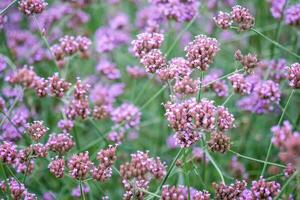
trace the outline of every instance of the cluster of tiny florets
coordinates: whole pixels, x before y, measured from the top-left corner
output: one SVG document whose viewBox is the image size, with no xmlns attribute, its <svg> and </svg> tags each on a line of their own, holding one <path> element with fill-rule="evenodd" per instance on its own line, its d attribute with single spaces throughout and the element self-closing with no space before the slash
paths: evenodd
<svg viewBox="0 0 300 200">
<path fill-rule="evenodd" d="M 220 45 L 216 39 L 214 38 L 207 37 L 206 35 L 198 35 L 193 41 L 188 44 L 185 48 L 187 59 L 191 68 L 196 68 L 203 71 L 206 71 L 211 63 L 213 62 L 213 58 L 217 55 L 216 54 L 220 49 Z"/>
<path fill-rule="evenodd" d="M 88 152 L 82 152 L 84 153 L 75 154 L 70 157 L 67 164 L 69 171 L 70 174 L 73 178 L 81 180 L 86 177 L 86 176 L 90 170 L 92 163 L 89 158 Z"/>
<path fill-rule="evenodd" d="M 208 144 L 209 149 L 214 152 L 218 152 L 223 153 L 227 152 L 230 148 L 231 146 L 231 142 L 230 137 L 225 134 L 226 133 L 219 132 L 215 132 L 211 134 L 211 137 L 207 144 Z"/>
<path fill-rule="evenodd" d="M 64 176 L 65 162 L 63 158 L 59 158 L 57 157 L 51 161 L 48 166 L 50 172 L 57 178 L 62 178 Z"/>
<path fill-rule="evenodd" d="M 230 81 L 235 92 L 242 95 L 249 94 L 250 94 L 251 90 L 251 84 L 248 82 L 247 81 L 243 75 L 237 73 L 233 75 L 228 78 Z"/>
<path fill-rule="evenodd" d="M 74 145 L 74 143 L 70 134 L 66 133 L 62 133 L 60 134 L 51 134 L 48 140 L 47 145 L 51 151 L 58 152 L 56 153 L 62 154 L 69 151 Z"/>
<path fill-rule="evenodd" d="M 49 129 L 48 128 L 44 126 L 43 121 L 34 121 L 33 123 L 28 125 L 27 132 L 33 140 L 37 141 L 43 136 L 44 136 Z"/>
<path fill-rule="evenodd" d="M 240 50 L 237 50 L 235 53 L 235 59 L 241 63 L 244 68 L 245 71 L 249 73 L 253 71 L 253 69 L 257 67 L 258 61 L 257 56 L 253 54 L 250 54 L 250 53 L 246 55 L 243 55 Z"/>
<path fill-rule="evenodd" d="M 99 161 L 99 165 L 98 166 L 94 166 L 92 170 L 91 171 L 93 178 L 94 179 L 98 181 L 105 181 L 111 177 L 112 173 L 112 166 L 116 160 L 116 152 L 117 146 L 110 146 L 106 149 L 103 149 L 98 152 L 97 155 L 97 160 Z"/>
<path fill-rule="evenodd" d="M 19 3 L 19 10 L 23 13 L 28 16 L 31 15 L 38 14 L 42 13 L 45 9 L 45 7 L 49 4 L 42 0 L 20 0 Z"/>
<path fill-rule="evenodd" d="M 237 6 L 232 7 L 232 10 L 230 14 L 233 21 L 237 23 L 239 27 L 240 31 L 241 29 L 242 31 L 251 29 L 254 25 L 255 21 L 254 17 L 253 17 L 248 9 L 243 7 L 239 5 L 235 5 Z"/>
<path fill-rule="evenodd" d="M 280 190 L 280 184 L 275 182 L 275 181 L 268 182 L 264 179 L 261 176 L 260 179 L 257 181 L 253 181 L 252 184 L 251 191 L 254 197 L 254 199 L 271 199 L 277 196 Z"/>
<path fill-rule="evenodd" d="M 299 89 L 300 87 L 300 64 L 298 63 L 294 63 L 294 65 L 293 63 L 289 69 L 288 67 L 288 77 L 287 77 L 289 81 L 289 85 L 293 88 L 295 89 Z"/>
<path fill-rule="evenodd" d="M 223 183 L 218 184 L 214 183 L 213 186 L 215 190 L 215 199 L 218 200 L 225 200 L 223 199 L 231 200 L 242 199 L 242 194 L 245 189 L 247 184 L 246 183 L 245 181 L 236 181 L 236 182 L 230 185 L 226 185 Z"/>
</svg>

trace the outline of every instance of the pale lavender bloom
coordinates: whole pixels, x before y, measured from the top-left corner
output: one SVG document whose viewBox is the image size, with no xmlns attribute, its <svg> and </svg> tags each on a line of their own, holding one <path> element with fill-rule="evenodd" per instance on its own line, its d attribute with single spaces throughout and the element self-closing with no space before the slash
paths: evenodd
<svg viewBox="0 0 300 200">
<path fill-rule="evenodd" d="M 165 22 L 164 17 L 160 12 L 159 14 L 158 8 L 155 6 L 148 6 L 144 8 L 139 10 L 138 11 L 136 15 L 136 21 L 135 23 L 137 27 L 146 32 L 158 32 L 159 30 L 160 25 L 164 22 Z"/>
<path fill-rule="evenodd" d="M 111 80 L 119 79 L 121 77 L 121 73 L 115 64 L 105 59 L 102 59 L 97 65 L 95 69 L 107 78 Z"/>
<path fill-rule="evenodd" d="M 299 25 L 300 23 L 300 3 L 293 5 L 287 8 L 285 12 L 285 23 L 289 25 Z"/>
<path fill-rule="evenodd" d="M 280 19 L 282 16 L 284 8 L 286 1 L 287 0 L 271 0 L 270 4 L 271 2 L 271 6 L 270 9 L 272 16 L 276 19 Z"/>
<path fill-rule="evenodd" d="M 173 149 L 180 147 L 179 146 L 178 144 L 177 146 L 176 139 L 174 136 L 175 135 L 171 135 L 169 136 L 168 137 L 166 143 L 168 147 L 168 148 Z"/>
<path fill-rule="evenodd" d="M 117 15 L 112 18 L 109 22 L 110 29 L 111 28 L 117 30 L 128 30 L 129 26 L 129 20 L 128 15 L 127 15 L 124 13 L 118 13 Z"/>
<path fill-rule="evenodd" d="M 45 192 L 43 195 L 43 200 L 55 200 L 55 194 L 52 192 Z"/>
<path fill-rule="evenodd" d="M 114 109 L 111 113 L 112 120 L 114 123 L 119 124 L 124 123 L 125 128 L 129 129 L 132 128 L 138 128 L 139 124 L 140 124 L 141 114 L 140 110 L 137 107 L 130 103 L 123 103 L 122 105 Z"/>
<path fill-rule="evenodd" d="M 110 52 L 111 51 L 115 48 L 123 44 L 125 44 L 129 42 L 129 40 L 130 36 L 126 32 L 118 30 L 115 30 L 111 28 L 105 27 L 101 27 L 96 31 L 95 35 L 95 39 L 96 51 L 100 53 L 106 52 Z"/>
<path fill-rule="evenodd" d="M 71 193 L 72 197 L 81 197 L 81 191 L 80 186 L 78 186 L 74 188 Z M 83 185 L 82 187 L 83 193 L 88 194 L 90 191 L 90 189 L 88 185 Z"/>
<path fill-rule="evenodd" d="M 150 0 L 150 1 L 153 5 L 157 6 L 159 11 L 168 19 L 172 19 L 179 22 L 189 21 L 192 20 L 195 15 L 197 15 L 199 3 L 197 0 L 182 1 L 180 0 L 170 0 L 164 1 Z"/>
<path fill-rule="evenodd" d="M 7 65 L 6 61 L 2 55 L 0 53 L 0 72 L 2 72 L 6 69 Z"/>
</svg>

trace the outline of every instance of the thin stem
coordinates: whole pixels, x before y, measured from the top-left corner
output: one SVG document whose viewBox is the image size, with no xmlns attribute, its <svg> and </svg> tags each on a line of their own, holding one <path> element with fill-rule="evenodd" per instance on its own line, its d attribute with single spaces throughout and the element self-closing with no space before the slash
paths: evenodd
<svg viewBox="0 0 300 200">
<path fill-rule="evenodd" d="M 9 8 L 15 4 L 18 0 L 15 0 L 13 1 L 9 4 L 2 10 L 1 9 L 0 15 L 3 15 Z"/>
<path fill-rule="evenodd" d="M 34 23 L 35 21 L 36 25 L 38 28 L 40 35 L 42 38 L 47 47 L 48 50 L 53 59 L 52 60 L 57 68 L 58 72 L 60 71 L 56 61 L 55 62 L 55 57 L 52 51 L 51 50 L 50 44 L 49 43 L 47 39 L 43 33 L 43 32 L 35 15 L 33 15 Z"/>
<path fill-rule="evenodd" d="M 279 199 L 289 184 L 295 177 L 296 179 L 296 177 L 298 173 L 298 171 L 294 172 L 294 173 L 286 182 L 282 187 L 279 193 L 275 198 L 275 200 Z"/>
<path fill-rule="evenodd" d="M 279 21 L 278 21 L 276 29 L 275 37 L 275 41 L 278 42 L 279 40 L 281 28 L 282 27 L 283 17 L 284 15 L 282 14 Z M 275 48 L 273 47 L 275 47 L 273 43 L 272 43 L 271 47 L 271 51 L 270 58 L 272 59 L 274 55 Z M 284 4 L 284 6 L 282 10 L 282 13 L 284 13 L 285 9 L 288 4 L 288 1 L 290 0 L 286 0 Z M 270 71 L 270 67 L 267 74 L 268 75 Z"/>
<path fill-rule="evenodd" d="M 287 108 L 289 104 L 291 99 L 295 92 L 295 90 L 293 89 L 289 96 L 286 104 L 281 115 L 277 125 L 280 125 L 282 121 Z M 269 157 L 272 147 L 272 142 L 270 139 L 270 141 L 266 157 L 265 161 L 261 174 L 261 176 L 263 176 L 266 170 L 267 164 L 267 160 L 268 162 Z"/>
<path fill-rule="evenodd" d="M 197 99 L 196 99 L 198 103 L 200 101 L 201 97 L 202 89 L 203 75 L 203 71 L 201 71 L 200 78 L 199 91 L 198 89 Z"/>
<path fill-rule="evenodd" d="M 225 183 L 224 177 L 221 170 L 216 163 L 212 157 L 206 149 L 205 152 L 207 156 L 217 171 L 219 175 L 222 182 L 222 183 L 226 184 Z"/>
<path fill-rule="evenodd" d="M 178 42 L 183 35 L 191 26 L 196 19 L 198 15 L 195 15 L 193 18 L 185 27 L 178 35 L 175 40 L 170 47 L 166 52 L 166 57 L 168 57 L 168 56 L 172 51 L 175 47 Z"/>
<path fill-rule="evenodd" d="M 80 185 L 80 190 L 82 199 L 85 200 L 85 195 L 83 191 L 82 185 L 82 181 L 81 180 L 79 181 Z"/>
<path fill-rule="evenodd" d="M 156 194 L 141 188 L 137 188 L 139 187 L 135 188 L 138 189 L 140 191 L 152 196 L 152 197 L 156 197 L 160 199 L 161 197 L 160 196 Z"/>
<path fill-rule="evenodd" d="M 243 69 L 236 70 L 232 72 L 217 79 L 215 79 L 215 80 L 208 83 L 204 85 L 202 85 L 202 88 L 204 88 L 218 81 L 228 77 L 236 73 L 243 71 L 245 69 L 241 68 Z"/>
<path fill-rule="evenodd" d="M 105 143 L 107 146 L 109 143 L 109 142 L 101 133 L 101 132 L 97 126 L 93 119 L 89 118 L 88 118 L 90 122 L 97 131 L 97 133 L 100 137 Z"/>
<path fill-rule="evenodd" d="M 2 171 L 4 175 L 4 179 L 7 190 L 8 188 L 7 193 L 8 199 L 11 199 L 10 190 L 9 185 L 7 179 L 7 175 L 5 170 L 3 166 L 3 164 L 4 163 L 0 162 L 1 167 L 1 171 Z"/>
<path fill-rule="evenodd" d="M 222 106 L 225 106 L 228 102 L 234 95 L 236 93 L 232 92 L 226 99 L 222 104 Z"/>
<path fill-rule="evenodd" d="M 244 158 L 250 160 L 260 163 L 267 163 L 267 164 L 283 168 L 286 168 L 286 166 L 280 164 L 269 162 L 262 160 L 257 159 L 247 156 L 243 155 L 232 150 L 230 150 L 228 151 L 234 154 L 238 157 Z"/>
<path fill-rule="evenodd" d="M 145 108 L 158 96 L 167 88 L 167 85 L 164 85 L 161 89 L 148 100 L 140 109 L 141 111 Z"/>
<path fill-rule="evenodd" d="M 259 35 L 268 41 L 273 44 L 277 47 L 285 51 L 291 55 L 292 55 L 298 59 L 300 59 L 300 56 L 297 54 L 293 52 L 277 42 L 273 40 L 267 36 L 257 30 L 253 28 L 251 28 L 251 30 Z"/>
<path fill-rule="evenodd" d="M 183 151 L 183 148 L 180 148 L 180 149 L 172 162 L 168 170 L 166 175 L 160 185 L 158 189 L 161 190 L 161 189 L 167 180 L 170 175 L 170 174 L 172 171 L 175 165 L 175 164 L 177 161 L 179 157 Z"/>
<path fill-rule="evenodd" d="M 17 131 L 20 135 L 24 135 L 23 134 L 18 128 L 12 121 L 9 116 L 4 113 L 5 112 L 0 112 L 1 113 L 5 116 L 5 117 L 10 123 Z"/>
</svg>

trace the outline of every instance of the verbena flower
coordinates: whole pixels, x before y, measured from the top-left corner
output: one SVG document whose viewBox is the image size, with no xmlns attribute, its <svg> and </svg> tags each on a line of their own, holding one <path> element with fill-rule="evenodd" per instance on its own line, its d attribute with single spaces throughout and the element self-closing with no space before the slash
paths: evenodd
<svg viewBox="0 0 300 200">
<path fill-rule="evenodd" d="M 299 25 L 300 23 L 300 14 L 299 16 L 300 8 L 300 3 L 297 3 L 299 4 L 292 5 L 286 9 L 285 14 L 284 12 L 285 23 L 289 25 Z"/>
<path fill-rule="evenodd" d="M 185 50 L 188 62 L 189 62 L 189 66 L 192 68 L 196 68 L 200 70 L 205 71 L 207 70 L 210 64 L 212 64 L 214 58 L 219 50 L 220 50 L 218 41 L 214 38 L 207 37 L 206 35 L 197 35 L 194 40 L 187 45 L 184 50 Z"/>
<path fill-rule="evenodd" d="M 84 153 L 75 154 L 71 156 L 68 160 L 68 164 L 67 164 L 69 171 L 70 174 L 73 178 L 81 180 L 84 179 L 90 170 L 92 163 L 89 159 L 89 157 L 88 152 L 82 152 Z"/>
<path fill-rule="evenodd" d="M 19 3 L 19 10 L 23 13 L 28 16 L 31 15 L 35 14 L 39 14 L 43 12 L 45 8 L 48 4 L 43 0 L 20 0 Z"/>
<path fill-rule="evenodd" d="M 293 88 L 295 89 L 299 89 L 300 87 L 300 64 L 298 63 L 294 63 L 294 65 L 293 63 L 289 69 L 288 67 L 288 77 L 287 77 L 289 81 L 289 85 Z"/>
</svg>

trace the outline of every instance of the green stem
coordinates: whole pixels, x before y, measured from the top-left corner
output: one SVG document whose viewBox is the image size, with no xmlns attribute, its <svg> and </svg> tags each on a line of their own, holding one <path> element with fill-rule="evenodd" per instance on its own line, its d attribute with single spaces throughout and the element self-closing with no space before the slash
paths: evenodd
<svg viewBox="0 0 300 200">
<path fill-rule="evenodd" d="M 158 195 L 154 193 L 153 193 L 141 188 L 136 188 L 142 192 L 145 192 L 143 193 L 153 196 L 151 197 L 156 197 L 160 199 L 161 197 Z"/>
<path fill-rule="evenodd" d="M 200 81 L 199 88 L 196 101 L 199 102 L 201 98 L 202 90 L 203 74 L 204 76 L 203 71 L 201 71 L 200 77 Z"/>
<path fill-rule="evenodd" d="M 9 4 L 2 10 L 1 9 L 0 15 L 3 15 L 9 8 L 15 4 L 18 0 L 15 0 L 13 1 Z"/>
<path fill-rule="evenodd" d="M 247 156 L 240 154 L 232 150 L 230 150 L 228 151 L 234 154 L 238 157 L 244 158 L 250 160 L 260 163 L 267 163 L 267 164 L 283 168 L 286 168 L 286 166 L 280 164 L 269 162 L 262 160 L 257 159 Z"/>
<path fill-rule="evenodd" d="M 80 179 L 80 190 L 82 199 L 85 200 L 85 195 L 83 191 L 82 185 L 82 181 Z"/>
<path fill-rule="evenodd" d="M 189 28 L 190 27 L 192 26 L 193 22 L 197 19 L 197 15 L 194 16 L 194 17 L 185 27 L 178 35 L 175 40 L 170 47 L 166 52 L 166 57 L 168 57 L 168 56 L 172 51 L 175 47 L 178 42 L 183 35 Z"/>
<path fill-rule="evenodd" d="M 140 109 L 140 111 L 141 111 L 147 107 L 152 101 L 164 91 L 167 87 L 167 85 L 164 85 L 161 89 L 150 98 Z"/>
<path fill-rule="evenodd" d="M 218 81 L 228 77 L 236 73 L 243 71 L 245 69 L 241 68 L 243 69 L 236 70 L 228 74 L 223 76 L 208 83 L 204 85 L 202 85 L 202 88 L 204 88 Z"/>
<path fill-rule="evenodd" d="M 214 166 L 218 173 L 222 182 L 222 183 L 226 184 L 225 183 L 224 177 L 221 170 L 216 163 L 212 157 L 206 149 L 205 152 L 207 156 L 211 162 L 213 166 Z"/>
<path fill-rule="evenodd" d="M 267 36 L 257 30 L 253 28 L 251 28 L 251 30 L 259 35 L 274 45 L 284 51 L 285 51 L 291 55 L 297 58 L 298 59 L 300 59 L 300 56 L 297 54 L 293 52 L 277 42 L 271 39 Z"/>
<path fill-rule="evenodd" d="M 161 190 L 163 186 L 167 180 L 170 175 L 170 174 L 172 171 L 175 165 L 175 164 L 177 161 L 179 157 L 183 151 L 183 148 L 180 148 L 180 149 L 172 162 L 168 170 L 166 175 L 160 185 L 158 189 Z"/>
<path fill-rule="evenodd" d="M 43 32 L 35 15 L 33 15 L 34 22 L 35 22 L 40 34 L 40 35 L 42 38 L 44 42 L 45 43 L 48 50 L 53 59 L 52 60 L 58 71 L 59 72 L 60 72 L 59 68 L 56 61 L 55 62 L 55 57 L 52 51 L 51 50 L 50 44 L 49 43 L 47 39 L 43 33 Z"/>
<path fill-rule="evenodd" d="M 289 104 L 291 99 L 295 92 L 295 90 L 293 89 L 289 96 L 286 104 L 281 115 L 277 125 L 280 125 L 283 119 L 285 113 Z M 272 141 L 270 140 L 269 146 L 267 152 L 266 158 L 265 161 L 261 174 L 261 176 L 263 176 L 266 170 L 267 164 L 267 160 L 268 162 L 269 157 L 272 147 Z"/>
<path fill-rule="evenodd" d="M 279 193 L 275 198 L 274 200 L 275 200 L 279 199 L 287 187 L 294 178 L 296 178 L 296 177 L 298 173 L 298 171 L 294 172 L 294 173 L 286 182 L 282 187 Z"/>
</svg>

